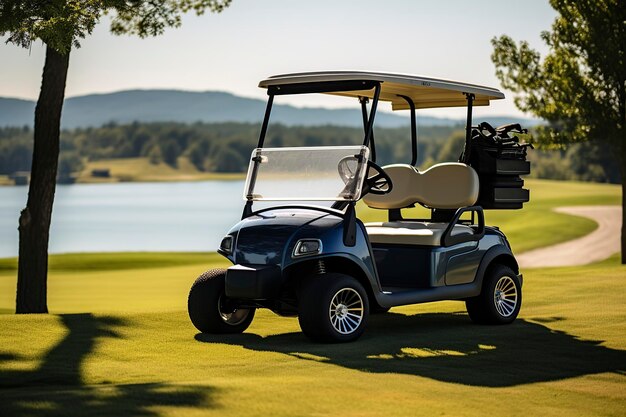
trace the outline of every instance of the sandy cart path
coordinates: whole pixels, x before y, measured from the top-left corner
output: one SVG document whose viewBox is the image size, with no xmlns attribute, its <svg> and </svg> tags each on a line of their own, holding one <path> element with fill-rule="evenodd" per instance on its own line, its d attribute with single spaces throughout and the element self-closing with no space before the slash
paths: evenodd
<svg viewBox="0 0 626 417">
<path fill-rule="evenodd" d="M 573 207 L 560 207 L 555 209 L 556 212 L 586 217 L 598 223 L 598 228 L 586 236 L 559 244 L 533 250 L 516 255 L 520 267 L 532 268 L 543 267 L 570 266 L 583 265 L 602 260 L 620 251 L 621 206 L 575 206 Z"/>
</svg>

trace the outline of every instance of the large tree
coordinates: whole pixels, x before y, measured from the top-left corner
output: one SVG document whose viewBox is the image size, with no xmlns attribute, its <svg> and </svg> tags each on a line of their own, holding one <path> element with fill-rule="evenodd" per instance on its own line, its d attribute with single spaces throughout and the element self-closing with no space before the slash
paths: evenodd
<svg viewBox="0 0 626 417">
<path fill-rule="evenodd" d="M 540 127 L 536 135 L 540 143 L 555 146 L 562 146 L 568 143 L 591 141 L 609 148 L 620 165 L 622 189 L 622 202 L 621 263 L 626 264 L 626 54 L 626 2 L 622 0 L 549 0 L 558 14 L 550 30 L 540 35 L 549 48 L 549 53 L 543 58 L 524 41 L 517 44 L 507 35 L 492 39 L 494 49 L 492 59 L 496 67 L 496 74 L 504 87 L 516 93 L 515 102 L 518 108 L 547 120 L 547 125 Z"/>
<path fill-rule="evenodd" d="M 40 40 L 47 46 L 40 93 L 35 110 L 34 125 L 34 143 L 30 184 L 27 203 L 19 217 L 19 254 L 16 313 L 47 313 L 47 277 L 49 232 L 55 191 L 58 165 L 60 124 L 70 53 L 70 49 L 80 47 L 80 40 L 88 36 L 104 14 L 111 14 L 111 31 L 116 34 L 133 34 L 143 37 L 160 35 L 168 27 L 180 27 L 182 15 L 190 11 L 200 15 L 206 11 L 219 12 L 229 5 L 232 0 L 53 0 L 35 1 L 3 0 L 0 4 L 0 36 L 8 35 L 7 42 L 29 48 L 34 41 Z"/>
</svg>

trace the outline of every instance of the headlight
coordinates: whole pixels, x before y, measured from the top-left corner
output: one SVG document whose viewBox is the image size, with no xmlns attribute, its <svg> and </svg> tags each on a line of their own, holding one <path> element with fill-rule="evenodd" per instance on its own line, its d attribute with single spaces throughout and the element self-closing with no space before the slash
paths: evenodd
<svg viewBox="0 0 626 417">
<path fill-rule="evenodd" d="M 233 237 L 229 235 L 223 238 L 220 244 L 220 250 L 224 252 L 229 254 L 232 253 L 233 247 Z"/>
<path fill-rule="evenodd" d="M 322 252 L 322 242 L 318 239 L 302 239 L 297 242 L 292 256 L 295 257 L 307 256 L 314 255 L 318 254 Z"/>
</svg>

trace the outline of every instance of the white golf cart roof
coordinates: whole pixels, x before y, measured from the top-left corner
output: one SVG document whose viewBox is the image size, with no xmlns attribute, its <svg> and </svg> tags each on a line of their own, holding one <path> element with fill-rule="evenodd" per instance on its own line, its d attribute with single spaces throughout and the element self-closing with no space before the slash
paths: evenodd
<svg viewBox="0 0 626 417">
<path fill-rule="evenodd" d="M 347 81 L 373 81 L 381 83 L 381 90 L 379 100 L 391 102 L 393 110 L 404 110 L 409 109 L 409 104 L 401 96 L 409 97 L 414 103 L 416 108 L 459 107 L 467 106 L 468 102 L 465 94 L 472 94 L 476 97 L 473 102 L 473 106 L 488 106 L 491 100 L 504 99 L 504 94 L 497 89 L 483 86 L 421 76 L 361 71 L 328 71 L 322 72 L 295 73 L 272 76 L 260 82 L 258 87 L 265 88 L 276 86 L 306 83 Z M 373 97 L 373 89 L 352 91 L 335 91 L 327 93 L 328 94 L 352 97 Z"/>
</svg>

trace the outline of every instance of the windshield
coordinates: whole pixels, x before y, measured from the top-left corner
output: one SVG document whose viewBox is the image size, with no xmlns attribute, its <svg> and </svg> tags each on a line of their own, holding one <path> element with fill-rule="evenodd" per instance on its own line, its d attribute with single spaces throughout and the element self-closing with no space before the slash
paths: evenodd
<svg viewBox="0 0 626 417">
<path fill-rule="evenodd" d="M 366 174 L 369 149 L 364 146 L 330 146 L 324 147 L 258 148 L 252 152 L 244 193 L 244 199 L 254 201 L 355 201 L 359 199 L 363 182 Z"/>
</svg>

